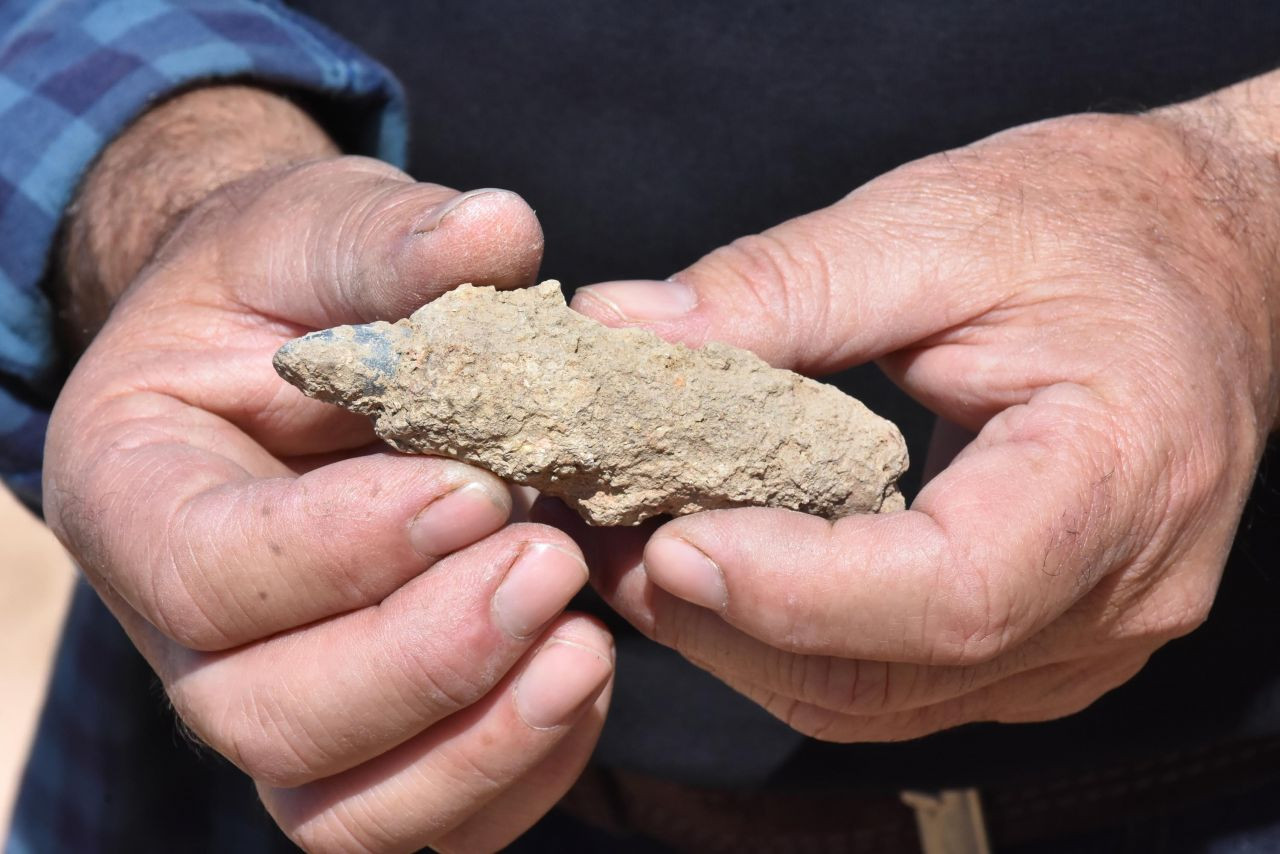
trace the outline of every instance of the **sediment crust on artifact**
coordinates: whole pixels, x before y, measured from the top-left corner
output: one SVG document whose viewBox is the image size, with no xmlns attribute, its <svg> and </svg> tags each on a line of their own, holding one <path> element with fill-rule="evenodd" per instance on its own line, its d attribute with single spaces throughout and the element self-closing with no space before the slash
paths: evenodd
<svg viewBox="0 0 1280 854">
<path fill-rule="evenodd" d="M 483 467 L 506 479 L 561 498 L 593 525 L 632 525 L 654 515 L 748 506 L 784 507 L 826 517 L 901 509 L 904 502 L 895 485 L 908 464 L 905 443 L 897 428 L 836 388 L 769 365 L 747 351 L 714 342 L 693 350 L 640 329 L 611 329 L 567 308 L 558 282 L 549 281 L 533 288 L 509 291 L 463 285 L 419 309 L 407 320 L 340 327 L 313 333 L 285 344 L 274 357 L 276 371 L 308 395 L 374 417 L 377 435 L 400 451 L 447 456 Z"/>
</svg>

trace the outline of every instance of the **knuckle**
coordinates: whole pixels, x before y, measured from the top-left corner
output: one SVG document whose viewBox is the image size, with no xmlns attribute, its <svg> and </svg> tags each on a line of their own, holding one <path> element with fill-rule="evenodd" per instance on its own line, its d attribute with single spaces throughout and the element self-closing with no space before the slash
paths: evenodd
<svg viewBox="0 0 1280 854">
<path fill-rule="evenodd" d="M 216 725 L 203 733 L 206 742 L 256 781 L 275 787 L 291 788 L 311 781 L 322 775 L 330 758 L 304 727 L 296 714 L 281 706 L 271 694 L 253 686 L 224 706 Z"/>
<path fill-rule="evenodd" d="M 705 669 L 716 672 L 724 642 L 718 638 L 718 617 L 709 618 L 706 610 L 679 599 L 669 594 L 664 594 L 653 598 L 653 620 L 646 635 L 653 641 L 674 650 Z"/>
<path fill-rule="evenodd" d="M 151 571 L 151 583 L 148 595 L 148 616 L 155 626 L 165 635 L 187 649 L 202 651 L 216 651 L 234 646 L 236 641 L 215 616 L 219 609 L 215 603 L 208 602 L 194 590 L 186 568 L 169 558 L 158 562 Z"/>
<path fill-rule="evenodd" d="M 1193 571 L 1165 583 L 1160 591 L 1134 616 L 1125 633 L 1130 638 L 1143 638 L 1158 644 L 1186 635 L 1200 627 L 1208 618 L 1216 593 L 1217 572 L 1198 574 Z"/>
<path fill-rule="evenodd" d="M 1189 604 L 1185 608 L 1179 610 L 1171 621 L 1168 630 L 1171 637 L 1181 637 L 1194 631 L 1204 625 L 1209 616 L 1211 608 L 1211 597 L 1207 597 L 1201 601 Z"/>
<path fill-rule="evenodd" d="M 810 253 L 791 242 L 785 242 L 767 233 L 761 233 L 738 238 L 717 252 L 723 261 L 729 264 L 743 284 L 751 287 L 757 291 L 759 297 L 782 299 L 787 295 L 788 285 L 801 284 L 808 275 L 807 261 L 811 260 Z"/>
<path fill-rule="evenodd" d="M 935 638 L 927 664 L 960 667 L 972 667 L 990 663 L 1006 649 L 1003 630 L 997 627 L 986 613 L 976 611 L 956 611 L 948 617 L 946 622 Z"/>
<path fill-rule="evenodd" d="M 272 687 L 252 684 L 230 690 L 220 681 L 210 682 L 198 671 L 167 684 L 166 691 L 185 732 L 192 740 L 220 754 L 258 783 L 272 787 L 291 788 L 311 782 L 329 772 L 334 758 L 305 726 L 305 712 L 282 701 L 279 692 Z"/>
<path fill-rule="evenodd" d="M 334 214 L 332 219 L 324 223 L 316 223 L 311 230 L 309 243 L 318 258 L 328 258 L 324 266 L 338 277 L 335 283 L 337 296 L 344 305 L 361 305 L 371 291 L 376 291 L 381 281 L 378 274 L 365 268 L 362 262 L 366 257 L 385 257 L 387 253 L 378 251 L 377 243 L 385 244 L 400 237 L 399 230 L 389 221 L 389 207 L 386 203 L 387 190 L 380 192 L 363 194 Z M 319 245 L 322 240 L 328 245 Z"/>
<path fill-rule="evenodd" d="M 726 271 L 735 286 L 734 299 L 744 298 L 754 303 L 754 316 L 764 318 L 781 334 L 802 326 L 806 335 L 812 334 L 814 325 L 823 323 L 830 290 L 831 273 L 826 255 L 814 240 L 798 229 L 792 229 L 785 240 L 767 232 L 739 238 L 712 253 L 707 259 L 708 264 Z"/>
<path fill-rule="evenodd" d="M 930 597 L 925 619 L 925 631 L 928 638 L 926 664 L 965 667 L 987 664 L 1006 651 L 1012 643 L 1017 628 L 1010 604 L 998 592 L 991 578 L 1000 571 L 991 567 L 980 567 L 970 560 L 953 558 L 946 562 L 938 584 Z"/>
<path fill-rule="evenodd" d="M 289 179 L 305 184 L 323 183 L 350 176 L 368 176 L 405 183 L 412 182 L 412 178 L 401 170 L 386 162 L 373 158 L 356 155 L 335 157 L 315 160 L 290 167 Z"/>
<path fill-rule="evenodd" d="M 1182 464 L 1171 468 L 1169 475 L 1170 481 L 1165 511 L 1166 518 L 1177 520 L 1195 520 L 1213 515 L 1219 507 L 1229 506 L 1233 483 L 1238 477 L 1227 435 L 1213 426 L 1202 423 L 1202 418 L 1193 416 L 1190 421 Z M 1247 448 L 1246 453 L 1252 452 L 1254 448 Z"/>
<path fill-rule="evenodd" d="M 280 168 L 275 175 L 275 180 L 258 196 L 265 209 L 276 210 L 281 202 L 294 203 L 298 200 L 336 192 L 354 199 L 380 195 L 380 191 L 416 186 L 412 178 L 390 164 L 359 156 L 345 156 L 310 161 Z"/>
<path fill-rule="evenodd" d="M 466 792 L 479 801 L 487 796 L 506 787 L 513 781 L 513 765 L 519 764 L 509 754 L 486 747 L 478 750 L 463 745 L 441 751 L 438 783 L 441 788 L 456 792 Z"/>
<path fill-rule="evenodd" d="M 219 651 L 236 645 L 246 640 L 238 635 L 230 603 L 222 601 L 218 592 L 220 585 L 206 581 L 218 579 L 222 575 L 216 563 L 223 550 L 206 540 L 219 526 L 206 526 L 195 508 L 200 502 L 198 495 L 166 511 L 160 541 L 153 544 L 140 554 L 141 564 L 146 567 L 148 616 L 160 631 L 188 650 Z"/>
<path fill-rule="evenodd" d="M 797 696 L 813 705 L 847 714 L 881 714 L 890 706 L 888 668 L 885 663 L 823 656 L 811 656 L 799 659 L 796 667 L 800 681 Z"/>
<path fill-rule="evenodd" d="M 187 649 L 213 652 L 231 648 L 256 637 L 253 618 L 227 581 L 229 552 L 223 538 L 227 536 L 243 537 L 243 532 L 232 529 L 233 515 L 211 517 L 199 509 L 203 504 L 199 495 L 174 507 L 163 527 L 163 539 L 152 547 L 142 560 L 149 568 L 151 604 L 160 630 Z"/>
<path fill-rule="evenodd" d="M 320 588 L 332 594 L 337 602 L 371 604 L 391 593 L 383 574 L 367 572 L 369 559 L 398 560 L 385 544 L 387 519 L 401 508 L 408 508 L 419 482 L 427 500 L 449 491 L 444 479 L 431 466 L 415 479 L 414 488 L 396 490 L 402 494 L 394 502 L 385 498 L 388 483 L 377 465 L 342 469 L 340 489 L 336 489 L 333 473 L 313 471 L 295 479 L 259 480 L 257 489 L 246 491 L 233 512 L 245 525 L 237 547 L 271 564 L 306 565 L 323 583 Z M 420 571 L 420 565 L 405 566 L 404 571 Z M 328 531 L 330 536 L 317 537 L 311 532 Z"/>
<path fill-rule="evenodd" d="M 710 666 L 710 662 L 703 659 L 704 651 L 698 641 L 700 625 L 694 611 L 694 607 L 669 595 L 659 595 L 653 605 L 654 615 L 652 621 L 647 627 L 646 635 L 655 642 L 679 652 L 702 666 Z"/>
<path fill-rule="evenodd" d="M 396 675 L 391 681 L 394 686 L 412 686 L 412 690 L 400 690 L 396 692 L 411 714 L 436 716 L 467 707 L 486 694 L 497 677 L 480 657 L 492 647 L 489 631 L 476 620 L 452 626 L 447 633 L 440 632 L 439 627 L 430 627 L 422 631 L 405 634 L 394 641 L 387 654 Z"/>
<path fill-rule="evenodd" d="M 1203 625 L 1209 617 L 1211 602 L 1207 596 L 1204 601 L 1188 602 L 1180 603 L 1177 607 L 1170 609 L 1158 623 L 1157 637 L 1170 640 L 1189 634 Z"/>
</svg>

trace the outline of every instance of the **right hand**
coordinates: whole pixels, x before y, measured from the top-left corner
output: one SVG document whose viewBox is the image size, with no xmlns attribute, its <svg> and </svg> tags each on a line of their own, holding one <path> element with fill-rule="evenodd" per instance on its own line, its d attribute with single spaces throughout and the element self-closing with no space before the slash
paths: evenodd
<svg viewBox="0 0 1280 854">
<path fill-rule="evenodd" d="M 497 190 L 465 197 L 440 186 L 420 184 L 376 160 L 337 158 L 254 175 L 215 193 L 189 213 L 126 292 L 73 372 L 56 405 L 48 436 L 44 486 L 46 519 L 160 677 L 180 717 L 198 736 L 252 777 L 270 814 L 293 840 L 309 850 L 488 850 L 502 846 L 531 826 L 573 783 L 593 748 L 607 710 L 613 667 L 612 639 L 596 621 L 560 612 L 588 578 L 580 552 L 569 538 L 548 526 L 507 523 L 511 497 L 496 477 L 453 461 L 400 455 L 377 443 L 367 420 L 305 398 L 274 375 L 270 358 L 280 343 L 312 329 L 403 316 L 462 280 L 513 288 L 531 282 L 541 257 L 541 231 L 530 208 L 516 195 Z"/>
</svg>

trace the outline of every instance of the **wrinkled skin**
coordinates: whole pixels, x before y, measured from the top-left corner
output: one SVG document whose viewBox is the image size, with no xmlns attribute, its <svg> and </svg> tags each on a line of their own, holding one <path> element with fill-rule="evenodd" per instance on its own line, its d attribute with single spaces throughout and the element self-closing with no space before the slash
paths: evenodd
<svg viewBox="0 0 1280 854">
<path fill-rule="evenodd" d="M 450 461 L 394 454 L 375 441 L 367 420 L 305 398 L 275 376 L 270 357 L 282 342 L 315 328 L 403 315 L 465 278 L 507 288 L 531 282 L 541 256 L 541 231 L 529 207 L 516 195 L 498 190 L 468 195 L 422 183 L 376 161 L 342 157 L 258 173 L 216 192 L 193 210 L 125 292 L 61 393 L 49 432 L 45 485 L 47 519 L 153 667 L 189 730 L 253 777 L 267 809 L 288 835 L 311 851 L 492 850 L 520 834 L 561 797 L 590 755 L 608 706 L 613 641 L 594 619 L 560 612 L 588 577 L 580 553 L 564 534 L 546 526 L 507 523 L 513 499 L 491 474 Z"/>
<path fill-rule="evenodd" d="M 595 581 L 608 601 L 644 633 L 677 650 L 807 735 L 843 742 L 910 739 L 971 721 L 1043 721 L 1076 712 L 1133 676 L 1160 645 L 1197 627 L 1209 610 L 1276 407 L 1274 240 L 1275 163 L 1261 152 L 1221 150 L 1177 111 L 1154 117 L 1075 116 L 1021 128 L 890 172 L 831 206 L 718 250 L 667 282 L 609 282 L 579 291 L 574 307 L 607 323 L 640 325 L 690 345 L 717 339 L 754 350 L 775 365 L 823 375 L 874 358 L 902 388 L 947 420 L 936 444 L 964 446 L 903 513 L 826 521 L 787 511 L 752 509 L 705 512 L 641 532 L 573 530 L 601 571 Z"/>
<path fill-rule="evenodd" d="M 700 513 L 648 530 L 578 532 L 607 600 L 650 636 L 677 649 L 807 734 L 839 741 L 904 739 L 974 720 L 1034 721 L 1074 712 L 1135 673 L 1155 648 L 1205 619 L 1276 404 L 1276 168 L 1262 135 L 1198 134 L 1194 111 L 1155 118 L 1073 117 L 1024 128 L 896 170 L 828 208 L 715 252 L 668 283 L 607 284 L 581 294 L 576 307 L 609 323 L 640 323 L 691 345 L 715 338 L 752 349 L 774 364 L 819 374 L 871 359 L 945 419 L 976 435 L 904 513 L 827 522 L 796 513 L 754 509 Z M 50 426 L 45 473 L 46 518 L 153 667 L 190 730 L 248 772 L 280 827 L 308 850 L 493 850 L 523 832 L 560 798 L 587 760 L 607 710 L 613 645 L 596 621 L 560 611 L 586 579 L 576 545 L 553 527 L 508 523 L 512 499 L 491 475 L 447 461 L 395 455 L 375 445 L 368 421 L 303 398 L 273 374 L 269 357 L 283 341 L 315 328 L 399 317 L 463 280 L 512 288 L 533 282 L 542 236 L 530 209 L 510 192 L 458 196 L 370 161 L 342 157 L 254 172 L 197 203 L 159 247 L 120 244 L 121 255 L 151 260 L 110 263 L 115 240 L 99 239 L 100 269 L 121 269 L 123 298 L 71 289 L 66 311 L 93 304 L 107 320 L 63 389 Z M 150 198 L 169 206 L 173 188 L 236 139 L 252 148 L 262 129 L 233 92 L 220 136 L 203 142 L 210 112 L 201 107 L 161 146 L 143 151 L 113 197 L 126 213 Z M 191 154 L 162 169 L 155 156 L 194 136 Z"/>
</svg>

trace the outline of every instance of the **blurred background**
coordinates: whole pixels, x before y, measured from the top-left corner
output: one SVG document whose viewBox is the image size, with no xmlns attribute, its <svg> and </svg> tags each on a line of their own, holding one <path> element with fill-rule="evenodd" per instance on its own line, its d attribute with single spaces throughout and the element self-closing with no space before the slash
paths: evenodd
<svg viewBox="0 0 1280 854">
<path fill-rule="evenodd" d="M 16 788 L 42 702 L 53 656 L 75 576 L 73 565 L 52 534 L 5 490 L 0 487 L 0 626 L 4 627 L 0 647 L 0 843 L 7 835 Z"/>
</svg>

